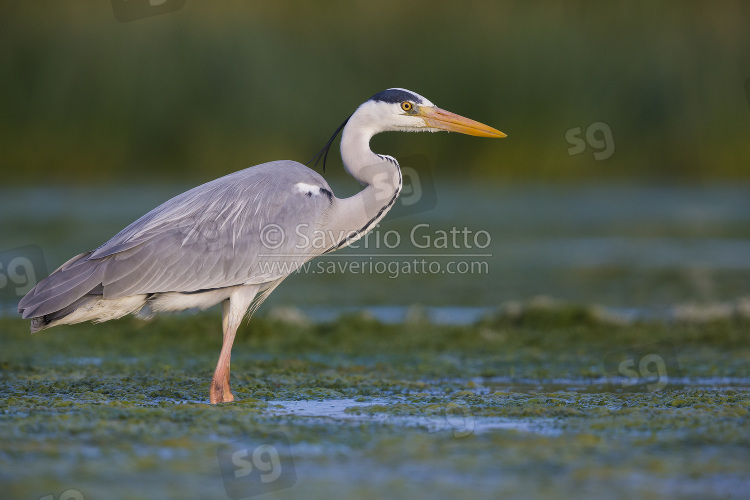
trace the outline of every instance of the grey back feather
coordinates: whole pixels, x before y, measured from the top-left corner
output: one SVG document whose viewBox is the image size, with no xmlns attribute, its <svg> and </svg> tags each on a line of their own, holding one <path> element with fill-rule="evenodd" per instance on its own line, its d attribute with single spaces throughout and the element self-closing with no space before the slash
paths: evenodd
<svg viewBox="0 0 750 500">
<path fill-rule="evenodd" d="M 18 307 L 24 318 L 43 316 L 62 310 L 95 290 L 109 299 L 141 294 L 168 292 L 190 292 L 246 284 L 269 283 L 290 274 L 296 267 L 327 250 L 310 244 L 312 232 L 320 229 L 327 219 L 334 201 L 330 187 L 320 175 L 301 164 L 290 161 L 276 161 L 255 166 L 212 181 L 185 192 L 159 206 L 130 225 L 94 251 L 76 256 L 40 283 L 23 298 Z M 317 193 L 303 192 L 295 186 L 299 183 L 320 188 Z"/>
</svg>

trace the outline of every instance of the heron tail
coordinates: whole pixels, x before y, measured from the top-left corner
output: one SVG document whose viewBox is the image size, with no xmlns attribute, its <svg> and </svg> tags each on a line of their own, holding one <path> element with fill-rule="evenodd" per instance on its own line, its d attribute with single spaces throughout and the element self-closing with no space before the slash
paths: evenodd
<svg viewBox="0 0 750 500">
<path fill-rule="evenodd" d="M 70 313 L 87 302 L 102 294 L 102 271 L 98 261 L 88 259 L 92 252 L 87 252 L 72 258 L 64 264 L 49 276 L 40 282 L 21 299 L 18 306 L 18 311 L 24 319 L 32 318 L 31 333 L 49 326 L 51 322 Z"/>
</svg>

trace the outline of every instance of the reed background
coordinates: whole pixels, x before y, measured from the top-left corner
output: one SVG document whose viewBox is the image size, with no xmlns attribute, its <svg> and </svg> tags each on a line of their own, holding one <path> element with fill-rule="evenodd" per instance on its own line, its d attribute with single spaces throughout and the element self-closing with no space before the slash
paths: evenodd
<svg viewBox="0 0 750 500">
<path fill-rule="evenodd" d="M 242 168 L 274 159 L 308 160 L 357 105 L 384 88 L 399 86 L 419 92 L 442 107 L 495 126 L 510 136 L 501 142 L 464 137 L 439 140 L 429 135 L 386 134 L 373 140 L 373 149 L 395 155 L 426 153 L 441 177 L 500 183 L 515 181 L 564 182 L 608 181 L 674 183 L 734 182 L 750 180 L 750 109 L 745 88 L 750 77 L 750 5 L 746 2 L 623 2 L 351 1 L 347 2 L 188 1 L 180 11 L 126 23 L 116 21 L 110 2 L 12 1 L 0 5 L 0 165 L 3 185 L 101 184 L 159 182 L 199 183 Z M 591 150 L 569 156 L 565 131 L 603 121 L 611 128 L 616 151 L 607 160 L 595 161 Z M 335 154 L 326 175 L 334 178 L 344 172 Z"/>
</svg>

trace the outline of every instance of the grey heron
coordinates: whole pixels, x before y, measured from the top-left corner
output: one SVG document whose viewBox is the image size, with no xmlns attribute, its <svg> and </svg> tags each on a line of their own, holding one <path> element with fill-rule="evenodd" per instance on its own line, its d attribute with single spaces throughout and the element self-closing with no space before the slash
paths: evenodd
<svg viewBox="0 0 750 500">
<path fill-rule="evenodd" d="M 340 151 L 345 168 L 364 188 L 349 198 L 337 198 L 322 175 L 295 161 L 273 161 L 238 171 L 184 192 L 139 218 L 97 249 L 73 257 L 37 285 L 20 301 L 18 309 L 25 319 L 31 319 L 31 333 L 50 327 L 87 321 L 101 322 L 133 314 L 148 317 L 157 312 L 203 309 L 222 304 L 223 345 L 210 387 L 210 403 L 234 401 L 229 385 L 231 351 L 236 332 L 245 315 L 253 312 L 283 279 L 311 259 L 349 245 L 374 228 L 394 204 L 403 186 L 400 167 L 394 158 L 372 152 L 369 145 L 372 136 L 385 131 L 432 132 L 444 130 L 485 137 L 506 137 L 499 130 L 441 109 L 422 96 L 404 89 L 392 88 L 376 94 L 362 105 L 345 121 L 315 158 L 326 160 L 330 146 L 341 131 Z"/>
</svg>

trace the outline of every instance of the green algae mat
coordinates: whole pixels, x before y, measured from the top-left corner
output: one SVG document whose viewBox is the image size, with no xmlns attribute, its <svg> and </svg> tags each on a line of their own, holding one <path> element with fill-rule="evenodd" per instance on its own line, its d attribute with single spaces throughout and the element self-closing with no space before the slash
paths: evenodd
<svg viewBox="0 0 750 500">
<path fill-rule="evenodd" d="M 403 324 L 383 324 L 363 314 L 317 325 L 292 314 L 289 320 L 258 317 L 239 331 L 232 358 L 232 384 L 236 402 L 213 407 L 208 404 L 208 386 L 221 343 L 218 313 L 161 318 L 146 323 L 132 318 L 99 325 L 64 327 L 30 336 L 26 321 L 0 319 L 0 498 L 59 500 L 102 499 L 377 498 L 746 498 L 750 489 L 750 320 L 738 315 L 700 321 L 617 321 L 578 306 L 553 310 L 500 314 L 466 326 L 435 325 L 418 316 Z"/>
</svg>

